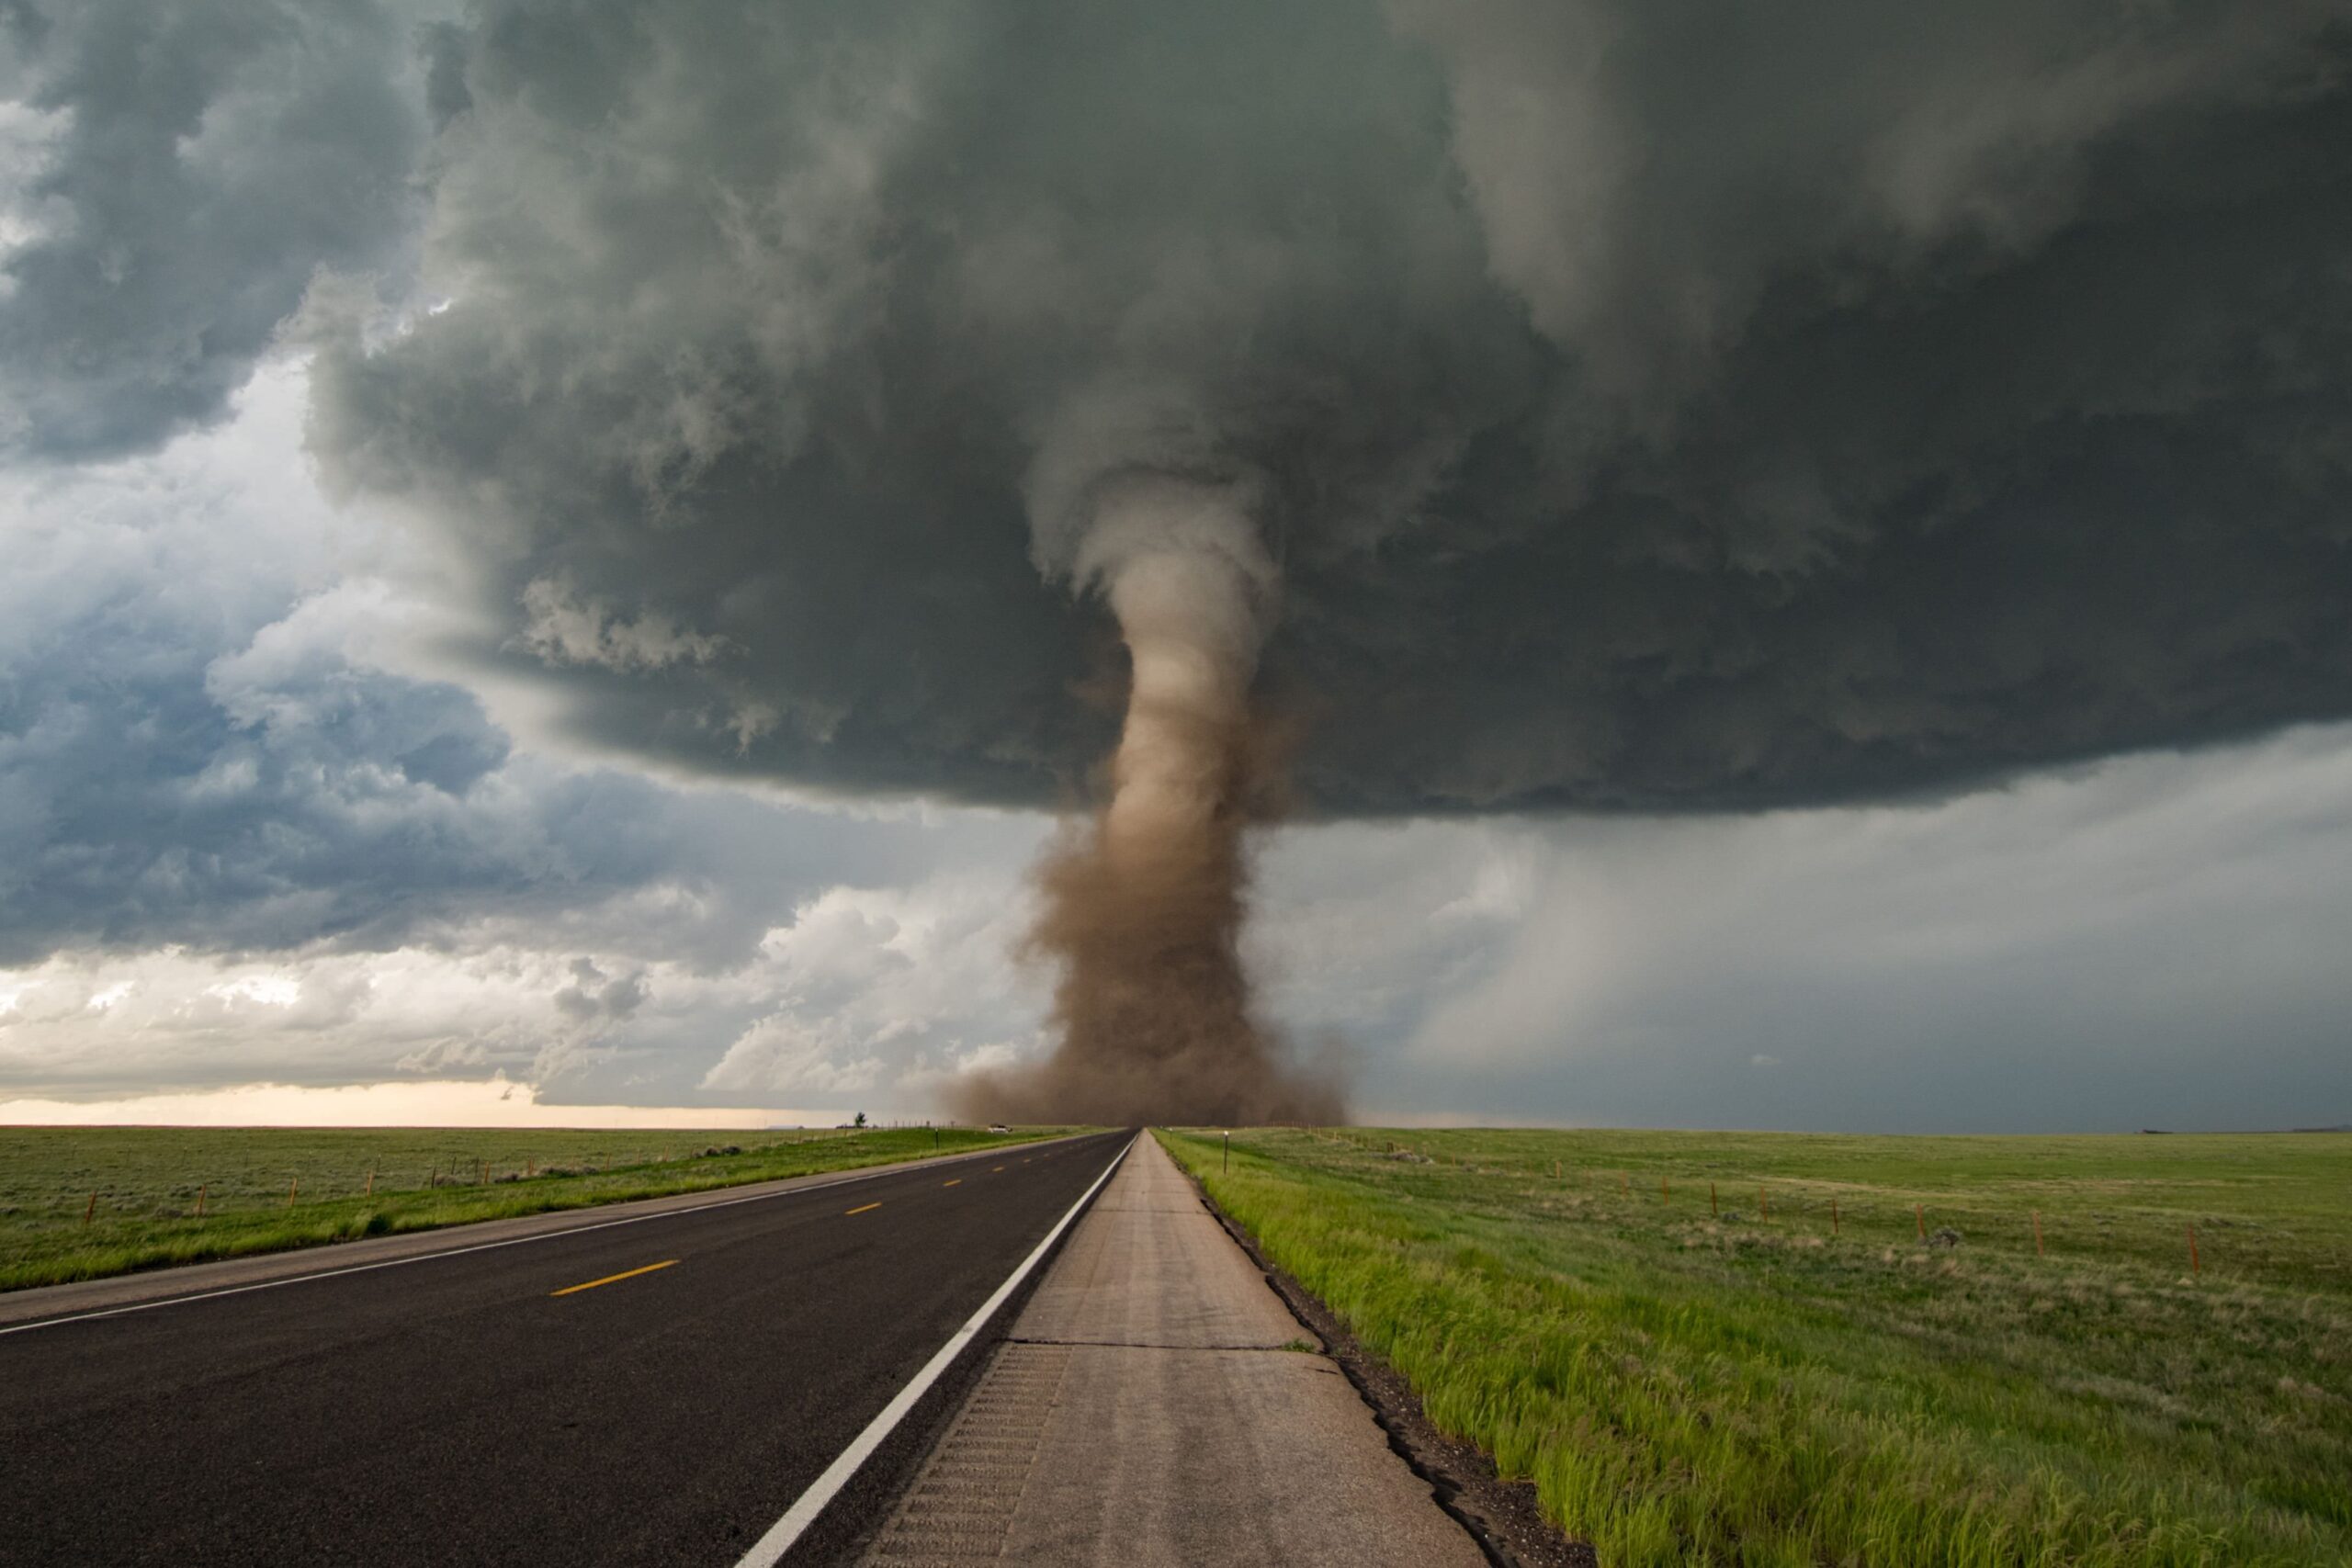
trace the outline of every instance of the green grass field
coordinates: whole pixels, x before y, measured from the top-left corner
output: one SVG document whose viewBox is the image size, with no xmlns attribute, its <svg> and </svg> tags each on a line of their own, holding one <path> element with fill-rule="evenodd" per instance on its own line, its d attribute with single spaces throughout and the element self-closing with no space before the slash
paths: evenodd
<svg viewBox="0 0 2352 1568">
<path fill-rule="evenodd" d="M 961 1128 L 788 1132 L 379 1129 L 280 1129 L 0 1127 L 0 1291 L 95 1278 L 137 1269 L 832 1170 L 1046 1136 L 1064 1129 L 1024 1129 L 1006 1136 Z"/>
<path fill-rule="evenodd" d="M 1907 1138 L 1731 1134 L 1347 1130 L 1236 1134 L 1228 1173 L 1215 1135 L 1162 1134 L 1218 1202 L 1420 1392 L 1433 1420 L 1491 1451 L 1505 1474 L 1532 1478 L 1546 1513 L 1611 1564 L 2342 1564 L 2352 1561 L 2352 1135 Z M 1929 1231 L 1958 1231 L 1957 1245 L 1921 1244 L 1919 1210 Z"/>
</svg>

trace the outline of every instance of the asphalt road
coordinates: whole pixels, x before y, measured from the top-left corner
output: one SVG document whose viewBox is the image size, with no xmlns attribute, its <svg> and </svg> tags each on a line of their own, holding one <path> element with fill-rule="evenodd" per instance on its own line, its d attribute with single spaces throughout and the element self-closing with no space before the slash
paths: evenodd
<svg viewBox="0 0 2352 1568">
<path fill-rule="evenodd" d="M 1127 1141 L 1121 1133 L 628 1224 L 0 1337 L 0 1563 L 731 1563 L 759 1538 L 1051 1229 Z"/>
</svg>

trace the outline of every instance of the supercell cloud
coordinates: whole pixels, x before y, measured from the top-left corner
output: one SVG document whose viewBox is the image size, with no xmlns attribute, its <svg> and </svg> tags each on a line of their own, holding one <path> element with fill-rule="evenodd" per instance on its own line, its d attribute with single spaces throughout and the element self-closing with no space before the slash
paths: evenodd
<svg viewBox="0 0 2352 1568">
<path fill-rule="evenodd" d="M 1049 806 L 1076 799 L 1117 733 L 1115 630 L 1083 563 L 1103 496 L 1142 478 L 1239 491 L 1281 584 L 1258 691 L 1298 723 L 1300 798 L 1321 814 L 1749 807 L 1941 788 L 2030 764 L 2226 738 L 2352 710 L 2352 417 L 2341 367 L 2352 360 L 2352 120 L 2346 7 L 1980 4 L 1925 16 L 1872 4 L 1709 5 L 757 6 L 486 4 L 430 38 L 433 141 L 420 165 L 421 290 L 447 306 L 369 347 L 354 326 L 320 360 L 311 440 L 338 485 L 400 503 L 461 546 L 487 624 L 471 656 L 547 682 L 579 735 L 681 765 L 830 787 Z"/>
<path fill-rule="evenodd" d="M 700 1036 L 663 998 L 740 970 L 711 1089 L 863 1093 L 937 1010 L 825 982 L 824 899 L 873 966 L 965 976 L 938 953 L 996 947 L 1017 909 L 974 893 L 947 937 L 843 882 L 779 925 L 837 867 L 829 817 L 752 852 L 768 808 L 715 805 L 534 760 L 549 722 L 584 751 L 720 779 L 1100 814 L 1072 822 L 1040 877 L 1032 947 L 1058 961 L 1057 1061 L 963 1082 L 988 1114 L 1329 1115 L 1334 1089 L 1285 1070 L 1240 955 L 1247 828 L 1281 806 L 1309 817 L 1733 811 L 1950 794 L 2056 763 L 2235 739 L 2352 713 L 2352 5 L 1980 0 L 1923 11 L 1863 0 L 1466 0 L 1161 6 L 515 0 L 0 0 L 0 512 L 20 556 L 0 637 L 0 963 L 102 950 L 223 953 L 465 945 L 483 918 L 560 933 L 527 971 L 575 1043 L 647 1029 Z M 209 518 L 171 440 L 304 388 L 307 445 L 360 536 L 400 518 L 435 601 L 393 671 L 367 653 L 408 602 L 341 572 L 315 517 Z M 665 954 L 585 939 L 656 893 L 703 901 Z M 924 1071 L 1017 1063 L 1017 1000 L 997 999 L 984 1042 L 934 1041 Z"/>
</svg>

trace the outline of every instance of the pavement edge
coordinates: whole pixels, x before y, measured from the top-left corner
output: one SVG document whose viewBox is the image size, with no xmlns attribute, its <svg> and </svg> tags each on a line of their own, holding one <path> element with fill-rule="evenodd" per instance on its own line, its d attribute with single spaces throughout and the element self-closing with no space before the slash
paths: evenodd
<svg viewBox="0 0 2352 1568">
<path fill-rule="evenodd" d="M 1110 1184 L 1105 1179 L 1095 1185 L 1069 1213 L 1067 1222 L 1019 1285 L 1001 1302 L 944 1373 L 929 1388 L 778 1561 L 778 1568 L 843 1568 L 855 1562 L 890 1517 L 893 1506 L 970 1393 L 989 1356 L 1002 1342 L 1002 1332 L 1032 1297 L 1078 1225 Z M 1130 1129 L 1127 1142 L 1117 1145 L 1114 1164 L 1124 1160 L 1136 1138 L 1149 1135 L 1147 1130 Z"/>
</svg>

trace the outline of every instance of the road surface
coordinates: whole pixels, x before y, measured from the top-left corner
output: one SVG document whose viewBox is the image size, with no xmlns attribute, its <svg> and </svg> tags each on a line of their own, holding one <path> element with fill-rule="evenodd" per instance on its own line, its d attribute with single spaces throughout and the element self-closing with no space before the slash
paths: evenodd
<svg viewBox="0 0 2352 1568">
<path fill-rule="evenodd" d="M 0 1563 L 733 1563 L 789 1506 L 1061 1219 L 1128 1141 L 1124 1134 L 1003 1150 L 979 1160 L 908 1168 L 709 1207 L 349 1274 L 327 1253 L 315 1278 L 125 1314 L 0 1330 Z"/>
</svg>

